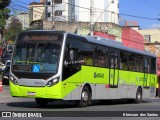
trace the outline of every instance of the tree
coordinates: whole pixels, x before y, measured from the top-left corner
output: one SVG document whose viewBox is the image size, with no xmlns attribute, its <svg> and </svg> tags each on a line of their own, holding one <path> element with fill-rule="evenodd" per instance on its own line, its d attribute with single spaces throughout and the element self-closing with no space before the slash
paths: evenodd
<svg viewBox="0 0 160 120">
<path fill-rule="evenodd" d="M 5 31 L 5 38 L 7 41 L 10 40 L 14 41 L 16 37 L 22 30 L 22 24 L 17 18 L 13 17 L 12 19 L 11 17 L 11 24 L 10 22 L 9 26 Z"/>
<path fill-rule="evenodd" d="M 8 19 L 9 18 L 9 14 L 10 10 L 6 7 L 9 6 L 10 2 L 10 0 L 0 0 L 0 33 L 3 39 L 4 27 L 6 23 L 6 19 Z"/>
<path fill-rule="evenodd" d="M 10 0 L 0 0 L 0 8 L 4 8 L 8 6 L 9 6 Z"/>
<path fill-rule="evenodd" d="M 4 25 L 7 23 L 5 22 L 7 18 L 8 19 L 9 18 L 9 14 L 10 10 L 7 8 L 5 7 L 9 6 L 10 0 L 0 0 L 0 28 L 3 29 L 4 29 Z"/>
</svg>

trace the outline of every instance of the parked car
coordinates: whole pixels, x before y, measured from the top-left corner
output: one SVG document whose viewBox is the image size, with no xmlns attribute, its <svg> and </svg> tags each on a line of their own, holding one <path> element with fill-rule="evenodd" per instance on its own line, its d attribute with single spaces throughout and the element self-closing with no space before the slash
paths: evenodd
<svg viewBox="0 0 160 120">
<path fill-rule="evenodd" d="M 1 58 L 2 65 L 3 64 L 7 63 L 5 62 L 12 59 L 11 58 L 12 53 L 8 53 L 4 54 Z"/>
<path fill-rule="evenodd" d="M 2 84 L 9 85 L 9 79 L 10 71 L 10 67 L 11 61 L 9 60 L 7 61 L 6 62 L 0 70 L 0 71 L 2 75 Z"/>
</svg>

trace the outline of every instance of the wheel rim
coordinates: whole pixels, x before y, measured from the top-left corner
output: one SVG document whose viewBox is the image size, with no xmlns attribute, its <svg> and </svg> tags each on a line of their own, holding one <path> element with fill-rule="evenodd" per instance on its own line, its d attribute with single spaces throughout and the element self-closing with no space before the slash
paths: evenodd
<svg viewBox="0 0 160 120">
<path fill-rule="evenodd" d="M 141 94 L 142 93 L 138 92 L 137 97 L 138 100 L 141 100 Z"/>
<path fill-rule="evenodd" d="M 85 90 L 82 94 L 82 100 L 85 102 L 89 101 L 88 100 L 88 96 L 89 97 L 87 92 Z"/>
</svg>

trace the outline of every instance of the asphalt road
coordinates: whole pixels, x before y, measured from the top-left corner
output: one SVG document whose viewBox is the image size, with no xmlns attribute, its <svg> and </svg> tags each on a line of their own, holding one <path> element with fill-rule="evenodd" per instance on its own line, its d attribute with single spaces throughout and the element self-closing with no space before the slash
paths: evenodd
<svg viewBox="0 0 160 120">
<path fill-rule="evenodd" d="M 34 99 L 30 98 L 19 98 L 11 97 L 9 93 L 9 86 L 4 85 L 3 87 L 3 91 L 0 92 L 0 111 L 2 112 L 6 111 L 10 112 L 10 111 L 14 112 L 19 111 L 24 112 L 22 111 L 37 112 L 43 113 L 43 117 L 48 115 L 58 119 L 66 119 L 71 120 L 76 118 L 71 116 L 77 116 L 75 117 L 79 120 L 81 120 L 83 115 L 83 119 L 85 119 L 96 120 L 101 118 L 103 120 L 104 118 L 111 119 L 115 119 L 120 120 L 125 118 L 126 120 L 131 119 L 135 119 L 139 120 L 139 117 L 138 118 L 134 117 L 124 117 L 120 118 L 119 114 L 122 115 L 123 113 L 127 113 L 140 114 L 141 112 L 147 114 L 148 112 L 158 114 L 158 117 L 141 117 L 140 119 L 151 120 L 159 119 L 160 115 L 160 105 L 160 100 L 159 98 L 145 99 L 141 104 L 129 103 L 126 101 L 114 101 L 110 103 L 108 103 L 104 105 L 100 104 L 98 101 L 94 101 L 93 105 L 85 108 L 78 108 L 74 102 L 64 101 L 58 101 L 53 103 L 49 103 L 48 107 L 42 108 L 40 107 L 36 104 Z M 99 117 L 102 115 L 104 117 Z M 48 113 L 47 114 L 47 115 L 44 114 Z M 105 117 L 108 116 L 110 117 Z"/>
<path fill-rule="evenodd" d="M 145 99 L 141 104 L 129 103 L 127 101 L 123 100 L 119 101 L 119 100 L 111 102 L 110 104 L 110 102 L 104 105 L 100 104 L 98 101 L 94 101 L 92 106 L 91 106 L 84 108 L 78 108 L 74 102 L 64 101 L 58 101 L 50 103 L 49 104 L 46 108 L 42 108 L 38 106 L 33 98 L 23 98 L 11 97 L 9 91 L 9 86 L 5 85 L 3 85 L 3 91 L 0 92 L 0 110 L 3 111 L 12 111 L 16 110 L 27 111 L 160 111 L 160 100 L 158 97 L 150 99 Z"/>
</svg>

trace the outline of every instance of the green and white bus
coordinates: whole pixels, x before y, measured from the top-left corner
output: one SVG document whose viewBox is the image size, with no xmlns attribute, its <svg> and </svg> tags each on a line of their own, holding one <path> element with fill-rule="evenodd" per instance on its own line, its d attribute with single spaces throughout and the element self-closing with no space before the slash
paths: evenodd
<svg viewBox="0 0 160 120">
<path fill-rule="evenodd" d="M 92 100 L 99 100 L 126 99 L 133 100 L 137 103 L 139 103 L 145 98 L 155 97 L 157 80 L 156 69 L 156 56 L 146 52 L 140 51 L 126 47 L 121 44 L 111 40 L 88 36 L 83 36 L 62 31 L 54 31 L 42 30 L 40 31 L 29 31 L 21 33 L 17 38 L 12 58 L 10 74 L 10 94 L 14 97 L 18 97 L 35 98 L 36 102 L 41 106 L 45 106 L 49 102 L 57 100 L 69 100 L 74 101 L 82 107 L 90 105 Z"/>
</svg>

